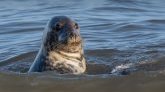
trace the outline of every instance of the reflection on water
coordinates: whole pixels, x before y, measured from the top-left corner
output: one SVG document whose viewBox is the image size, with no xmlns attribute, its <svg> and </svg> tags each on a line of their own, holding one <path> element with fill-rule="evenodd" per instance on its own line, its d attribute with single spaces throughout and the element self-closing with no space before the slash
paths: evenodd
<svg viewBox="0 0 165 92">
<path fill-rule="evenodd" d="M 120 91 L 125 92 L 132 91 L 155 92 L 157 91 L 164 92 L 164 72 L 165 68 L 164 64 L 165 56 L 165 26 L 165 11 L 164 0 L 151 0 L 147 1 L 141 0 L 96 0 L 98 1 L 90 0 L 83 0 L 79 1 L 73 0 L 68 1 L 64 0 L 61 1 L 57 0 L 8 0 L 1 0 L 0 3 L 0 68 L 1 71 L 0 76 L 0 91 L 7 92 L 17 92 L 21 90 L 24 91 L 44 92 L 50 90 L 49 92 L 53 91 L 83 91 L 94 91 L 99 92 L 101 91 L 108 92 L 112 90 L 117 92 Z M 48 20 L 52 17 L 59 15 L 65 15 L 70 17 L 78 22 L 80 26 L 85 45 L 85 54 L 88 64 L 88 70 L 86 74 L 80 76 L 60 75 L 51 73 L 31 74 L 33 75 L 21 74 L 26 72 L 33 61 L 37 51 L 39 50 L 43 30 Z"/>
</svg>

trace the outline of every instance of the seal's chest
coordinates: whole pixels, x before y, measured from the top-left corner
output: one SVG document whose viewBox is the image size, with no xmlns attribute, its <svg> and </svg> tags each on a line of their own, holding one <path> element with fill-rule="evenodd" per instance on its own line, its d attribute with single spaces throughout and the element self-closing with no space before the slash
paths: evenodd
<svg viewBox="0 0 165 92">
<path fill-rule="evenodd" d="M 76 74 L 83 73 L 85 71 L 85 67 L 82 66 L 85 66 L 83 62 L 86 62 L 82 60 L 86 60 L 80 57 L 82 57 L 80 53 L 70 53 L 53 51 L 48 53 L 50 54 L 47 56 L 46 65 L 46 70 L 54 70 L 60 73 L 71 73 Z"/>
<path fill-rule="evenodd" d="M 51 70 L 51 71 L 55 71 L 62 74 L 65 73 L 76 73 L 74 74 L 79 73 L 80 73 L 82 69 L 79 69 L 82 67 L 77 66 L 79 65 L 74 62 L 69 61 L 71 62 L 69 63 L 67 62 L 57 61 L 52 63 L 47 63 L 46 65 L 46 69 L 45 67 L 46 71 Z M 49 62 L 51 62 L 50 60 Z"/>
</svg>

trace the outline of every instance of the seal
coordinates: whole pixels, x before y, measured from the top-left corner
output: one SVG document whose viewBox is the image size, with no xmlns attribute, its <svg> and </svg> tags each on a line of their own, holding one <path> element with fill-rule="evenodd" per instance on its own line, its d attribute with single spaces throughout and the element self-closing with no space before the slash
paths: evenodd
<svg viewBox="0 0 165 92">
<path fill-rule="evenodd" d="M 86 61 L 84 55 L 83 44 L 83 40 L 80 34 L 80 29 L 78 23 L 66 16 L 55 16 L 48 22 L 43 34 L 42 43 L 39 51 L 35 59 L 28 72 L 34 72 L 51 71 L 55 71 L 62 74 L 64 73 L 77 74 L 81 74 L 85 72 L 86 70 Z"/>
</svg>

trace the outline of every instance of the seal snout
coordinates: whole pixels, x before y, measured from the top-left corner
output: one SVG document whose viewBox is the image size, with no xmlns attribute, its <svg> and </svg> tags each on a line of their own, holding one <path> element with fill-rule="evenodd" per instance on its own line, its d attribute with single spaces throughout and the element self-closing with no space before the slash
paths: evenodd
<svg viewBox="0 0 165 92">
<path fill-rule="evenodd" d="M 81 38 L 82 39 L 80 35 L 77 31 L 78 30 L 69 31 L 69 32 L 65 30 L 65 32 L 60 33 L 58 37 L 58 42 L 61 42 L 65 44 L 70 44 L 74 43 L 81 42 Z"/>
<path fill-rule="evenodd" d="M 75 24 L 73 23 L 72 24 L 70 23 L 66 23 L 64 27 L 66 27 L 60 31 L 58 37 L 58 41 L 64 43 L 65 44 L 69 44 L 81 42 L 81 38 L 78 27 L 76 27 L 79 25 L 76 23 L 74 23 L 77 24 L 77 26 L 72 26 Z"/>
<path fill-rule="evenodd" d="M 73 31 L 69 33 L 68 39 L 67 39 L 69 43 L 73 43 L 80 42 L 81 41 L 81 37 L 80 36 L 77 32 Z"/>
</svg>

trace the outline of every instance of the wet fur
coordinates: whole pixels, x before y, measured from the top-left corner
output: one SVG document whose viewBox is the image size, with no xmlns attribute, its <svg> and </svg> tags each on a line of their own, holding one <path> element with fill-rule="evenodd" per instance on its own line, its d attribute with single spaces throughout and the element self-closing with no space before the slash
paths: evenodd
<svg viewBox="0 0 165 92">
<path fill-rule="evenodd" d="M 74 24 L 76 23 L 69 18 L 64 16 L 57 16 L 59 17 L 55 17 L 50 20 L 46 28 L 45 29 L 43 37 L 43 42 L 41 46 L 40 50 L 37 55 L 29 71 L 30 72 L 39 72 L 51 70 L 55 71 L 59 73 L 65 73 L 80 74 L 85 72 L 86 68 L 86 62 L 84 56 L 82 44 L 82 39 L 78 31 L 79 31 L 79 29 L 75 29 Z M 60 32 L 54 31 L 53 30 L 54 25 L 57 25 L 57 23 L 62 23 L 60 24 L 64 27 L 59 31 L 64 32 L 60 34 Z M 76 30 L 76 33 L 73 32 L 73 30 Z M 58 40 L 60 39 L 61 41 Z M 71 34 L 72 32 L 72 36 Z"/>
</svg>

